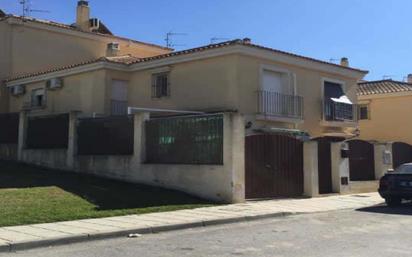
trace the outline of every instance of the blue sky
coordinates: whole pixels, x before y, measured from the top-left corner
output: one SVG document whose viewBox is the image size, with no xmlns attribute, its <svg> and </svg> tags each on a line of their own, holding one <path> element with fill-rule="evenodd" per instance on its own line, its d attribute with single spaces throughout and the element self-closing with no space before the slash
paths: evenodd
<svg viewBox="0 0 412 257">
<path fill-rule="evenodd" d="M 173 43 L 185 46 L 177 46 L 176 49 L 188 48 L 208 44 L 213 37 L 226 38 L 239 38 L 250 37 L 255 43 L 324 60 L 337 59 L 343 56 L 348 57 L 352 66 L 371 71 L 366 79 L 381 79 L 385 75 L 391 75 L 393 79 L 402 80 L 408 73 L 412 73 L 412 1 L 408 0 L 137 0 L 90 0 L 92 16 L 100 18 L 115 34 L 135 39 L 164 45 L 165 34 L 169 31 L 188 33 L 186 36 L 176 36 Z M 72 23 L 75 18 L 76 0 L 32 0 L 32 9 L 48 9 L 51 13 L 31 13 L 34 17 L 53 20 L 65 23 Z M 9 13 L 21 14 L 19 0 L 0 0 L 0 8 Z"/>
</svg>

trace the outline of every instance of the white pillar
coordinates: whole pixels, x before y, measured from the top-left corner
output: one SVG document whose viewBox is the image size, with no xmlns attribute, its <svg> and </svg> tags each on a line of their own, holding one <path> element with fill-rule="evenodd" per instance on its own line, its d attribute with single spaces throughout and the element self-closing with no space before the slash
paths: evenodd
<svg viewBox="0 0 412 257">
<path fill-rule="evenodd" d="M 232 127 L 231 134 L 232 140 L 231 144 L 232 158 L 232 203 L 240 203 L 245 201 L 245 122 L 243 116 L 240 114 L 236 113 L 231 115 L 231 123 Z"/>
<path fill-rule="evenodd" d="M 375 143 L 374 145 L 374 149 L 375 171 L 375 179 L 378 180 L 390 169 L 393 169 L 392 152 L 392 143 Z"/>
<path fill-rule="evenodd" d="M 343 149 L 348 149 L 348 146 L 346 142 L 338 142 L 336 143 L 331 143 L 331 150 L 332 182 L 332 186 L 333 192 L 338 193 L 345 193 L 349 192 L 349 179 L 350 181 L 349 174 L 349 158 L 342 158 L 341 151 Z M 342 181 L 347 181 L 347 184 L 343 184 Z"/>
<path fill-rule="evenodd" d="M 318 142 L 314 141 L 310 141 L 308 142 L 304 142 L 304 195 L 310 197 L 314 197 L 319 195 L 319 188 L 318 165 Z"/>
<path fill-rule="evenodd" d="M 27 114 L 25 111 L 21 111 L 19 115 L 19 123 L 18 142 L 18 161 L 23 161 L 23 152 L 26 144 L 27 128 Z"/>
<path fill-rule="evenodd" d="M 145 121 L 150 119 L 150 113 L 138 113 L 134 114 L 134 144 L 133 163 L 133 167 L 137 167 L 145 161 Z"/>
<path fill-rule="evenodd" d="M 75 167 L 74 161 L 77 154 L 77 123 L 78 113 L 80 112 L 74 111 L 73 111 L 69 113 L 69 127 L 68 140 L 68 144 L 66 162 L 67 168 L 72 169 L 76 168 Z"/>
</svg>

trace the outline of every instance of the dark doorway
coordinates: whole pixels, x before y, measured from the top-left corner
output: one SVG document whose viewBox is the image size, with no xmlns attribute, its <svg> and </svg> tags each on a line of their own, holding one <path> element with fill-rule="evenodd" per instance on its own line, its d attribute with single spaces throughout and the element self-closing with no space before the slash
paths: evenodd
<svg viewBox="0 0 412 257">
<path fill-rule="evenodd" d="M 400 142 L 396 142 L 392 144 L 393 169 L 394 168 L 395 169 L 399 167 L 401 165 L 405 163 L 411 163 L 412 161 L 412 145 L 406 143 Z"/>
<path fill-rule="evenodd" d="M 303 142 L 295 138 L 284 135 L 259 134 L 246 137 L 245 146 L 246 191 L 246 198 L 250 199 L 255 198 L 290 197 L 297 196 L 303 195 Z"/>
<path fill-rule="evenodd" d="M 348 141 L 349 147 L 349 159 L 350 181 L 362 181 L 375 180 L 375 176 L 374 149 L 373 144 L 366 141 L 360 140 L 352 140 Z"/>
<path fill-rule="evenodd" d="M 315 140 L 318 142 L 318 172 L 319 194 L 326 194 L 333 193 L 332 184 L 332 172 L 331 149 L 331 142 L 339 142 L 344 140 L 343 138 L 335 137 L 323 137 Z"/>
</svg>

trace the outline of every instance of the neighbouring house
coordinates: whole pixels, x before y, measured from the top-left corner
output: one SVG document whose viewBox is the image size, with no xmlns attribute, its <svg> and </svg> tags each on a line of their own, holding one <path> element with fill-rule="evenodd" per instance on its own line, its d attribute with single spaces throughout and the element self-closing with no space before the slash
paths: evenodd
<svg viewBox="0 0 412 257">
<path fill-rule="evenodd" d="M 403 82 L 392 80 L 366 81 L 359 83 L 357 92 L 359 107 L 359 118 L 360 138 L 364 140 L 374 140 L 384 142 L 404 142 L 412 145 L 412 137 L 410 119 L 408 118 L 409 112 L 412 108 L 412 74 L 409 74 L 407 82 Z"/>
<path fill-rule="evenodd" d="M 56 67 L 73 65 L 71 64 L 85 62 L 104 56 L 110 56 L 114 54 L 128 55 L 129 54 L 140 58 L 154 56 L 170 52 L 172 49 L 117 36 L 113 35 L 109 28 L 107 28 L 101 20 L 91 17 L 88 1 L 78 1 L 76 14 L 76 19 L 75 23 L 69 25 L 56 22 L 6 14 L 0 10 L 0 80 L 20 74 L 52 69 Z M 9 93 L 3 86 L 0 90 L 0 113 L 4 112 L 8 112 L 8 103 Z"/>
</svg>

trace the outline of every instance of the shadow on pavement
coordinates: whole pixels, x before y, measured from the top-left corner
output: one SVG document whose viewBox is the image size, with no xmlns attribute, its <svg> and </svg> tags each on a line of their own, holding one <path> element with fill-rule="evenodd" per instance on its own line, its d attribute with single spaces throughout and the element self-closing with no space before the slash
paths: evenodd
<svg viewBox="0 0 412 257">
<path fill-rule="evenodd" d="M 412 203 L 410 202 L 405 202 L 401 205 L 396 207 L 389 207 L 385 204 L 378 205 L 370 207 L 363 208 L 357 209 L 357 211 L 375 213 L 383 214 L 400 215 L 412 215 Z"/>
</svg>

